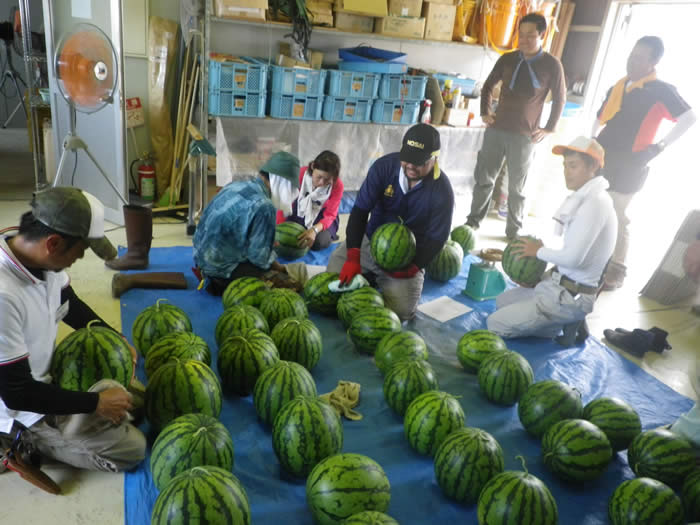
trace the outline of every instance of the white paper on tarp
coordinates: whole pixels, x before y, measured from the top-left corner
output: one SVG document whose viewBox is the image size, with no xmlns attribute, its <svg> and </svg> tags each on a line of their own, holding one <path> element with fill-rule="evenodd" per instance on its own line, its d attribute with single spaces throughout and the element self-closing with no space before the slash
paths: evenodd
<svg viewBox="0 0 700 525">
<path fill-rule="evenodd" d="M 677 277 L 681 279 L 686 276 L 683 266 L 684 255 L 689 245 L 685 242 L 675 241 L 670 248 L 661 266 L 661 270 Z"/>
<path fill-rule="evenodd" d="M 472 309 L 465 305 L 446 296 L 443 296 L 428 302 L 418 305 L 418 310 L 427 315 L 441 322 L 446 322 L 452 319 L 472 311 Z"/>
</svg>

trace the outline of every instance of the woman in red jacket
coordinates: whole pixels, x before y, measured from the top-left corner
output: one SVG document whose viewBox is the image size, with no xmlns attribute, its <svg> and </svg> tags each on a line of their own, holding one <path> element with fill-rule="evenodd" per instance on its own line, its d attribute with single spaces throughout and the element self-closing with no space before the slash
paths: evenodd
<svg viewBox="0 0 700 525">
<path fill-rule="evenodd" d="M 340 167 L 340 158 L 334 153 L 328 150 L 321 152 L 309 165 L 300 168 L 300 188 L 298 198 L 292 203 L 292 214 L 285 218 L 281 210 L 277 212 L 277 224 L 287 221 L 293 221 L 305 227 L 306 231 L 299 236 L 300 246 L 309 246 L 313 250 L 321 250 L 327 248 L 333 241 L 338 239 L 336 234 L 339 226 L 338 212 L 344 189 L 344 185 L 339 177 Z"/>
</svg>

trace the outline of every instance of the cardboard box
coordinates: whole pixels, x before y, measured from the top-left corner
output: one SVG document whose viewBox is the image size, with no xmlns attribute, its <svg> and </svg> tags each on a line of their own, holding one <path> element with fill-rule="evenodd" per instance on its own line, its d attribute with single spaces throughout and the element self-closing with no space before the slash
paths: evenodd
<svg viewBox="0 0 700 525">
<path fill-rule="evenodd" d="M 456 13 L 456 6 L 432 2 L 425 2 L 422 11 L 422 16 L 426 19 L 424 38 L 428 40 L 438 40 L 451 41 Z"/>
<path fill-rule="evenodd" d="M 325 53 L 309 49 L 308 52 L 310 61 L 308 63 L 294 59 L 295 58 L 290 57 L 291 51 L 289 43 L 285 42 L 279 42 L 279 54 L 277 60 L 277 65 L 280 65 L 284 67 L 301 67 L 306 68 L 321 69 L 324 54 Z"/>
<path fill-rule="evenodd" d="M 454 5 L 456 6 L 459 2 L 459 0 L 429 0 L 430 3 L 433 3 L 447 5 Z"/>
<path fill-rule="evenodd" d="M 380 18 L 376 18 L 374 28 L 374 33 L 390 36 L 421 39 L 423 38 L 426 22 L 424 18 L 408 18 L 391 16 Z"/>
<path fill-rule="evenodd" d="M 312 11 L 308 11 L 309 21 L 314 25 L 330 27 L 334 27 L 334 20 L 332 12 L 330 13 L 323 13 Z"/>
<path fill-rule="evenodd" d="M 265 12 L 268 7 L 268 0 L 215 0 L 214 4 L 215 8 L 215 13 L 217 17 L 226 18 L 249 18 L 259 20 L 265 20 Z"/>
<path fill-rule="evenodd" d="M 421 10 L 423 2 L 422 0 L 389 0 L 388 11 L 389 16 L 413 17 L 417 18 L 421 17 Z"/>
<path fill-rule="evenodd" d="M 380 17 L 388 16 L 388 11 L 387 0 L 335 0 L 335 7 L 336 11 L 343 11 L 367 16 Z"/>
<path fill-rule="evenodd" d="M 305 4 L 307 9 L 307 10 L 317 12 L 325 12 L 332 13 L 333 5 L 334 4 L 333 0 L 306 0 Z"/>
<path fill-rule="evenodd" d="M 443 124 L 444 124 L 456 127 L 466 127 L 468 124 L 470 111 L 467 109 L 462 109 L 446 108 L 443 118 Z"/>
<path fill-rule="evenodd" d="M 372 33 L 374 25 L 374 18 L 370 16 L 364 16 L 336 11 L 335 16 L 335 27 L 340 30 L 352 32 L 368 33 Z"/>
</svg>

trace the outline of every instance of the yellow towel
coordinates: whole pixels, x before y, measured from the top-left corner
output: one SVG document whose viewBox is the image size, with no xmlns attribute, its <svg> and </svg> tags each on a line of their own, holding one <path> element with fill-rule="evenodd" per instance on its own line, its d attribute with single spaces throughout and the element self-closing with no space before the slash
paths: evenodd
<svg viewBox="0 0 700 525">
<path fill-rule="evenodd" d="M 651 81 L 656 80 L 656 73 L 655 71 L 637 81 L 630 83 L 627 87 L 626 85 L 628 78 L 624 77 L 615 84 L 598 120 L 603 124 L 605 124 L 615 116 L 621 107 L 624 95 L 635 89 L 643 87 L 646 83 Z"/>
<path fill-rule="evenodd" d="M 361 385 L 358 383 L 340 380 L 336 388 L 331 392 L 324 394 L 319 397 L 330 404 L 338 414 L 350 420 L 360 420 L 363 416 L 358 412 L 352 409 L 359 404 L 359 397 Z"/>
</svg>

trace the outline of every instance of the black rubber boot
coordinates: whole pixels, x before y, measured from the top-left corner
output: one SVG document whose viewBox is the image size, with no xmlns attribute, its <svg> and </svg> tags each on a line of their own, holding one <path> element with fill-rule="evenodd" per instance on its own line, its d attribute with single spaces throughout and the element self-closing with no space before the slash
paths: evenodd
<svg viewBox="0 0 700 525">
<path fill-rule="evenodd" d="M 106 267 L 116 270 L 144 269 L 148 267 L 149 261 L 148 255 L 150 250 L 152 239 L 152 209 L 142 206 L 126 205 L 123 208 L 127 241 L 127 253 L 117 258 L 105 262 Z"/>
</svg>

